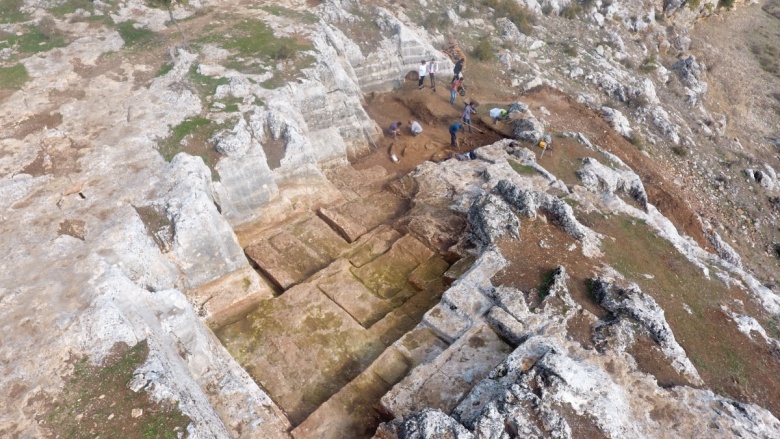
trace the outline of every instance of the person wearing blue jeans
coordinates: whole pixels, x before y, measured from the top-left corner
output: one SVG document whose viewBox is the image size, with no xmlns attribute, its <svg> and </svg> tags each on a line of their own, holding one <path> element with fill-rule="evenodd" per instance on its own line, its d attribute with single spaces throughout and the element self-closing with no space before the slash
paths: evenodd
<svg viewBox="0 0 780 439">
<path fill-rule="evenodd" d="M 455 121 L 449 128 L 449 132 L 451 136 L 451 145 L 454 149 L 458 147 L 457 142 L 457 135 L 458 131 L 462 131 L 463 129 L 463 124 L 459 121 Z"/>
<path fill-rule="evenodd" d="M 460 79 L 456 79 L 451 85 L 451 95 L 450 104 L 454 105 L 459 87 L 461 86 L 462 82 Z"/>
<path fill-rule="evenodd" d="M 464 112 L 462 116 L 462 120 L 468 125 L 469 129 L 469 133 L 472 133 L 471 122 L 471 114 L 475 114 L 476 110 L 472 107 L 472 103 L 470 103 L 466 105 Z"/>
</svg>

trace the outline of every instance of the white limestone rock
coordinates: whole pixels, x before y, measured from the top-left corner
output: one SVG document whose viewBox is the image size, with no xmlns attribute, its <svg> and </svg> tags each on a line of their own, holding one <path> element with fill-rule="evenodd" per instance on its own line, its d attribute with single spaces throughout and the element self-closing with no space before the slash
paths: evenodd
<svg viewBox="0 0 780 439">
<path fill-rule="evenodd" d="M 169 167 L 171 178 L 175 183 L 166 197 L 166 212 L 175 229 L 172 252 L 185 279 L 185 285 L 190 288 L 198 286 L 249 264 L 242 249 L 239 245 L 231 227 L 220 214 L 215 206 L 211 190 L 211 175 L 200 158 L 181 153 L 174 158 Z M 205 235 L 211 239 L 204 239 Z"/>
<path fill-rule="evenodd" d="M 632 138 L 633 134 L 633 130 L 630 126 L 628 119 L 618 110 L 606 106 L 601 108 L 601 113 L 604 120 L 608 122 L 619 134 L 628 139 Z"/>
</svg>

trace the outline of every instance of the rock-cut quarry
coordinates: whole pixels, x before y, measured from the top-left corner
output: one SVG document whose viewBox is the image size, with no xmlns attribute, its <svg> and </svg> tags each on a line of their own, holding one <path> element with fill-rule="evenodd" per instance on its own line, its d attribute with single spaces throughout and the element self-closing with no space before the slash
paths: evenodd
<svg viewBox="0 0 780 439">
<path fill-rule="evenodd" d="M 0 437 L 23 438 L 504 439 L 514 438 L 780 438 L 780 128 L 780 2 L 728 0 L 423 0 L 416 2 L 332 0 L 228 1 L 101 0 L 0 0 Z M 476 111 L 451 145 L 449 127 L 461 118 L 469 102 Z M 454 64 L 463 58 L 464 89 L 450 93 Z M 388 125 L 402 121 L 398 137 L 387 134 Z M 419 82 L 421 63 L 436 67 Z M 418 136 L 408 129 L 413 119 L 424 128 Z"/>
</svg>

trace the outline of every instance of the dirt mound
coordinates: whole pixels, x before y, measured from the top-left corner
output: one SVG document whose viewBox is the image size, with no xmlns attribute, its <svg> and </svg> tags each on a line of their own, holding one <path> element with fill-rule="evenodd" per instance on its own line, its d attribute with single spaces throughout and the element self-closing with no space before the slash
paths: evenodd
<svg viewBox="0 0 780 439">
<path fill-rule="evenodd" d="M 465 53 L 456 40 L 451 40 L 440 50 L 444 53 L 454 62 L 455 62 L 461 59 L 466 59 Z M 464 65 L 465 67 L 465 60 Z"/>
</svg>

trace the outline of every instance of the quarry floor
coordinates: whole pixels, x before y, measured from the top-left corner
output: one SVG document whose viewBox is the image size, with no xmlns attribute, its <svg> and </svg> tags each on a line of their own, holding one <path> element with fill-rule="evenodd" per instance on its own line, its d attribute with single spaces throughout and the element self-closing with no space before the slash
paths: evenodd
<svg viewBox="0 0 780 439">
<path fill-rule="evenodd" d="M 469 261 L 459 263 L 397 227 L 414 201 L 401 199 L 392 184 L 425 160 L 439 161 L 508 136 L 508 123 L 494 124 L 487 114 L 490 108 L 522 100 L 536 114 L 549 111 L 544 117 L 553 133 L 581 131 L 594 143 L 621 158 L 641 176 L 652 203 L 681 230 L 709 249 L 696 215 L 697 205 L 645 154 L 614 132 L 598 115 L 557 90 L 538 88 L 519 96 L 504 95 L 489 84 L 473 83 L 468 98 L 483 102 L 474 118 L 476 131 L 462 135 L 461 150 L 450 149 L 448 127 L 463 112 L 463 99 L 451 106 L 446 88 L 417 90 L 416 83 L 408 83 L 396 92 L 366 96 L 366 111 L 382 128 L 394 121 L 419 120 L 425 131 L 415 138 L 405 127 L 397 140 L 384 135 L 372 153 L 353 162 L 352 167 L 331 173 L 331 180 L 344 193 L 347 202 L 276 224 L 242 242 L 261 275 L 274 285 L 274 295 L 245 316 L 215 331 L 228 349 L 289 416 L 295 438 L 370 437 L 378 424 L 387 418 L 379 404 L 380 398 L 419 364 L 447 351 L 451 344 L 430 332 L 412 329 Z M 504 239 L 498 246 L 512 264 L 497 274 L 492 284 L 516 287 L 527 293 L 530 304 L 539 303 L 538 290 L 546 275 L 560 264 L 571 274 L 572 297 L 596 317 L 606 314 L 589 294 L 586 281 L 606 263 L 636 282 L 662 306 L 678 340 L 697 367 L 708 388 L 739 400 L 754 402 L 780 414 L 780 388 L 773 375 L 780 365 L 777 353 L 743 335 L 721 308 L 722 303 L 764 321 L 768 318 L 745 292 L 710 279 L 646 226 L 619 215 L 576 212 L 583 223 L 608 237 L 603 258 L 589 259 L 568 250 L 574 239 L 546 221 L 524 221 L 520 240 Z M 575 172 L 583 158 L 597 155 L 572 139 L 555 136 L 551 154 L 533 147 L 539 164 L 569 185 L 579 184 Z M 640 370 L 653 375 L 663 387 L 691 384 L 673 370 L 651 338 L 640 338 L 631 350 Z M 471 354 L 483 359 L 485 372 L 513 348 L 498 337 L 486 348 Z M 585 347 L 592 348 L 592 327 L 586 318 L 574 318 L 568 332 Z M 407 353 L 398 352 L 392 342 L 414 340 Z M 572 427 L 587 437 L 600 437 L 585 424 Z M 429 405 L 451 410 L 454 401 L 430 400 Z"/>
</svg>

